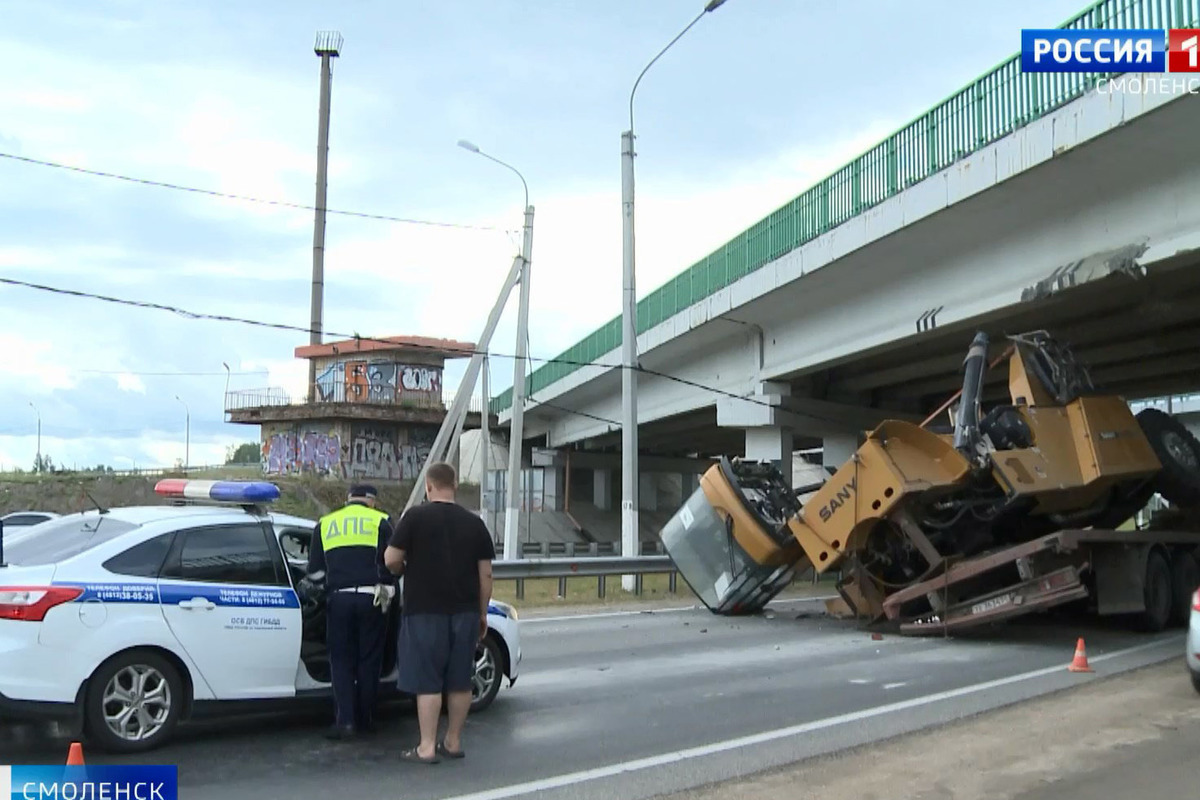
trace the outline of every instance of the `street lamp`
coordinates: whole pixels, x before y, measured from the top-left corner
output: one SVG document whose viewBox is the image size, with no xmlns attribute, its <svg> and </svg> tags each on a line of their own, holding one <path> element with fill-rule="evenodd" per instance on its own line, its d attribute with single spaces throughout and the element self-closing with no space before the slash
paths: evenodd
<svg viewBox="0 0 1200 800">
<path fill-rule="evenodd" d="M 41 452 L 41 426 L 40 411 L 31 400 L 29 403 L 30 407 L 34 409 L 37 417 L 37 452 L 35 464 L 36 470 L 40 474 L 43 470 Z"/>
<path fill-rule="evenodd" d="M 637 358 L 636 341 L 637 331 L 635 269 L 634 181 L 634 97 L 641 80 L 650 68 L 706 14 L 718 9 L 727 0 L 710 0 L 701 12 L 643 68 L 632 88 L 629 101 L 630 127 L 621 136 L 623 225 L 622 386 L 623 403 L 622 432 L 622 556 L 635 557 L 639 554 L 638 507 L 638 480 L 637 381 Z M 623 588 L 628 591 L 635 589 L 634 575 L 624 575 L 622 579 Z"/>
<path fill-rule="evenodd" d="M 174 398 L 181 403 L 185 409 L 185 462 L 184 467 L 185 475 L 190 466 L 190 410 L 186 402 L 177 395 Z"/>
<path fill-rule="evenodd" d="M 459 139 L 458 146 L 507 168 L 520 178 L 525 191 L 525 210 L 523 236 L 516 352 L 513 383 L 511 432 L 504 534 L 504 561 L 519 558 L 517 537 L 521 504 L 520 483 L 523 430 L 523 409 L 525 401 L 525 374 L 528 355 L 528 328 L 530 273 L 534 209 L 529 203 L 528 186 L 522 174 L 512 166 L 486 153 L 469 141 Z M 486 406 L 483 413 L 487 414 Z"/>
</svg>

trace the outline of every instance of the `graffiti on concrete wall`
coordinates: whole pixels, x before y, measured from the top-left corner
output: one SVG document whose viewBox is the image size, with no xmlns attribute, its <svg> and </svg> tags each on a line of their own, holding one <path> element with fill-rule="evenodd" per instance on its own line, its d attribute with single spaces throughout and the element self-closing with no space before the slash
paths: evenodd
<svg viewBox="0 0 1200 800">
<path fill-rule="evenodd" d="M 400 370 L 401 374 L 401 386 L 405 392 L 435 393 L 440 394 L 441 390 L 441 370 L 425 366 L 402 366 Z"/>
<path fill-rule="evenodd" d="M 386 404 L 402 401 L 405 396 L 416 394 L 440 399 L 442 391 L 442 367 L 422 365 L 408 365 L 391 361 L 355 361 L 338 361 L 330 364 L 317 375 L 317 388 L 320 399 L 325 402 L 382 403 Z"/>
<path fill-rule="evenodd" d="M 404 481 L 416 479 L 429 455 L 436 431 L 429 429 L 392 428 L 387 426 L 363 424 L 355 426 L 349 454 L 348 472 L 353 477 Z"/>
<path fill-rule="evenodd" d="M 374 402 L 382 402 L 389 403 L 395 401 L 397 394 L 397 379 L 398 367 L 395 363 L 385 362 L 373 362 L 367 366 L 367 375 L 369 387 L 369 401 Z"/>
<path fill-rule="evenodd" d="M 397 452 L 397 438 L 395 430 L 382 426 L 360 425 L 355 426 L 350 455 L 349 472 L 353 477 L 376 478 L 400 480 L 403 474 Z"/>
<path fill-rule="evenodd" d="M 424 428 L 409 428 L 404 431 L 407 441 L 401 446 L 402 470 L 413 479 L 417 477 L 429 456 L 436 433 L 436 429 Z"/>
<path fill-rule="evenodd" d="M 310 432 L 277 432 L 264 439 L 262 446 L 264 473 L 281 475 L 305 473 L 343 476 L 341 438 L 335 433 Z"/>
</svg>

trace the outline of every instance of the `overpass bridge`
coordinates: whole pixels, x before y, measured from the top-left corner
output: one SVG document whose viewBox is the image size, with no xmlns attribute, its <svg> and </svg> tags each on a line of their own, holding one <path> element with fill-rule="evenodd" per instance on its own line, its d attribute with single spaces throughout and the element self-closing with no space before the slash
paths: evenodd
<svg viewBox="0 0 1200 800">
<path fill-rule="evenodd" d="M 976 329 L 1000 336 L 1044 327 L 1071 344 L 1099 383 L 1135 401 L 1200 389 L 1200 158 L 1194 145 L 1200 125 L 1200 77 L 1021 73 L 1016 56 L 983 76 L 638 302 L 639 436 L 642 453 L 672 461 L 730 455 L 780 460 L 787 469 L 794 451 L 821 447 L 826 465 L 839 464 L 852 452 L 858 432 L 885 417 L 921 419 L 960 387 L 962 359 Z M 536 446 L 549 484 L 562 484 L 571 454 L 595 474 L 574 481 L 599 508 L 611 508 L 619 459 L 621 403 L 619 316 L 531 374 L 524 428 L 527 447 Z M 1062 26 L 1066 28 L 1193 27 L 1200 25 L 1200 0 L 1102 0 Z M 657 477 L 642 475 L 642 506 L 654 509 Z M 998 371 L 986 385 L 984 401 L 1005 395 L 1005 376 Z M 502 426 L 511 415 L 511 389 L 492 401 Z M 548 486 L 547 499 L 565 494 Z"/>
</svg>

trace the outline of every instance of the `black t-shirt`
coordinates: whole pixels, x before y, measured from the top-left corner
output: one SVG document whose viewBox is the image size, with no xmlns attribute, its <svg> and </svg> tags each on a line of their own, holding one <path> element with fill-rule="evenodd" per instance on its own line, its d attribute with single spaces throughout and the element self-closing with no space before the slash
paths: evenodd
<svg viewBox="0 0 1200 800">
<path fill-rule="evenodd" d="M 404 572 L 403 607 L 405 614 L 424 613 L 449 614 L 480 611 L 479 560 L 495 560 L 495 549 L 488 529 L 480 517 L 456 503 L 434 501 L 412 508 L 404 514 L 396 526 L 390 544 L 404 551 L 406 564 Z"/>
</svg>

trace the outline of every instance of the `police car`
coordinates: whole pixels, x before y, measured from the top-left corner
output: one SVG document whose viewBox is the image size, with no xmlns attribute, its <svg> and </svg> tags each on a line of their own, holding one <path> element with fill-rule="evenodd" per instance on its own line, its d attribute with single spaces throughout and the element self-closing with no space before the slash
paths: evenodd
<svg viewBox="0 0 1200 800">
<path fill-rule="evenodd" d="M 64 718 L 79 723 L 98 745 L 115 752 L 146 751 L 166 742 L 181 721 L 206 713 L 286 705 L 304 697 L 330 695 L 323 597 L 299 588 L 315 521 L 270 512 L 269 503 L 279 498 L 279 487 L 267 482 L 172 480 L 159 481 L 155 493 L 174 500 L 174 505 L 92 510 L 41 523 L 39 535 L 22 537 L 0 551 L 7 564 L 0 567 L 0 722 L 8 718 Z M 489 631 L 477 649 L 472 711 L 490 706 L 505 677 L 514 684 L 522 658 L 516 610 L 494 599 L 489 606 Z M 396 692 L 396 635 L 400 621 L 398 594 L 388 612 L 388 644 L 381 676 L 381 695 Z"/>
</svg>

